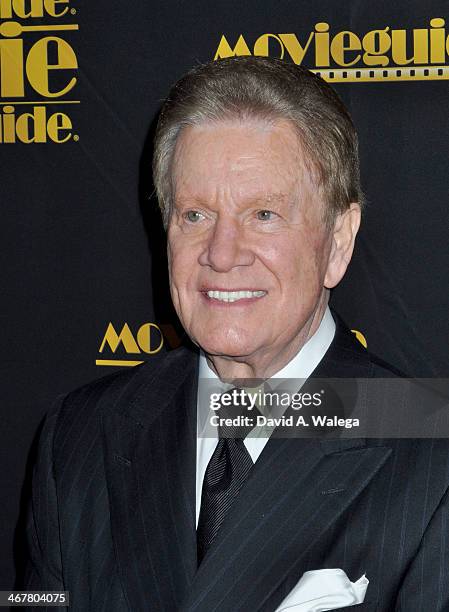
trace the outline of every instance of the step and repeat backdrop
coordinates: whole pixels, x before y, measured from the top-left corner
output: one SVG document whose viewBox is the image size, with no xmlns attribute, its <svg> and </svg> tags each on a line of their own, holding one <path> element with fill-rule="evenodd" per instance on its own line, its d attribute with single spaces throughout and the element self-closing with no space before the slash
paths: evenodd
<svg viewBox="0 0 449 612">
<path fill-rule="evenodd" d="M 309 67 L 334 85 L 351 110 L 360 135 L 363 185 L 368 204 L 351 269 L 332 297 L 333 305 L 369 349 L 412 376 L 432 377 L 449 376 L 448 350 L 449 340 L 449 212 L 448 162 L 449 144 L 449 4 L 435 0 L 361 1 L 254 0 L 219 2 L 168 0 L 163 2 L 103 0 L 0 0 L 0 117 L 2 269 L 2 400 L 0 436 L 1 469 L 0 588 L 9 589 L 22 565 L 24 507 L 38 426 L 55 397 L 88 381 L 153 358 L 160 351 L 171 350 L 184 341 L 168 298 L 164 238 L 151 183 L 151 140 L 158 109 L 171 84 L 195 63 L 237 55 L 272 56 Z"/>
</svg>

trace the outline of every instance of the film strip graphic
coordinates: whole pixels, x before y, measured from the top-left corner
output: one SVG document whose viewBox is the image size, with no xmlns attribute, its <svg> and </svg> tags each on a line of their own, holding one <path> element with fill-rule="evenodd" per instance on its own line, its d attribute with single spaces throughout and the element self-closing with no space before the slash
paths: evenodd
<svg viewBox="0 0 449 612">
<path fill-rule="evenodd" d="M 380 82 L 403 81 L 442 80 L 449 80 L 449 66 L 421 66 L 419 67 L 368 68 L 358 69 L 312 69 L 312 71 L 325 80 L 332 83 L 339 82 Z"/>
</svg>

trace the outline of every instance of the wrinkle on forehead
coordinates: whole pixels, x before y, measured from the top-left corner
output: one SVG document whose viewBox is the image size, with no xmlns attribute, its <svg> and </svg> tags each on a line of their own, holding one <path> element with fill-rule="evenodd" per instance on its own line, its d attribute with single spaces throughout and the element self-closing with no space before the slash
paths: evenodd
<svg viewBox="0 0 449 612">
<path fill-rule="evenodd" d="M 261 120 L 245 122 L 228 121 L 209 123 L 184 128 L 179 137 L 173 161 L 173 193 L 175 201 L 198 203 L 228 199 L 241 203 L 245 201 L 259 201 L 266 205 L 288 199 L 302 201 L 306 195 L 319 193 L 313 176 L 309 169 L 309 164 L 296 130 L 289 121 L 281 121 L 269 123 Z M 241 151 L 236 144 L 240 139 Z"/>
</svg>

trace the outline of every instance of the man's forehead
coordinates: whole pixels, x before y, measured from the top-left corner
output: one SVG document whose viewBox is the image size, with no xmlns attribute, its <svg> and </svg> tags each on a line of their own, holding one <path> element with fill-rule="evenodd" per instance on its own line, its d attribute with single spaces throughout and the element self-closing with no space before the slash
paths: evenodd
<svg viewBox="0 0 449 612">
<path fill-rule="evenodd" d="M 209 162 L 211 155 L 216 155 L 219 159 L 228 163 L 230 169 L 238 169 L 265 161 L 268 165 L 272 157 L 284 153 L 290 157 L 294 156 L 301 160 L 304 154 L 302 143 L 297 132 L 291 122 L 286 120 L 270 121 L 262 119 L 250 118 L 246 120 L 225 120 L 213 122 L 207 122 L 184 127 L 179 133 L 174 152 L 174 164 L 181 158 L 183 163 L 189 162 L 193 156 L 198 161 Z"/>
<path fill-rule="evenodd" d="M 283 121 L 268 125 L 266 121 L 252 122 L 225 122 L 187 127 L 180 133 L 172 166 L 172 186 L 175 199 L 191 200 L 193 204 L 227 196 L 239 201 L 252 202 L 259 201 L 261 205 L 279 205 L 300 199 L 310 198 L 312 192 L 317 192 L 316 183 L 305 158 L 304 150 L 290 122 Z"/>
</svg>

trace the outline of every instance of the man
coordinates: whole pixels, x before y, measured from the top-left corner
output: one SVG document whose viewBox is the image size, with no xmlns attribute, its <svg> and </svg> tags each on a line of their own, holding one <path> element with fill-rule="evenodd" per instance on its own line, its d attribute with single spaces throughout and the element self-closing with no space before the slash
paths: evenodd
<svg viewBox="0 0 449 612">
<path fill-rule="evenodd" d="M 302 611 L 337 609 L 418 612 L 449 610 L 448 512 L 449 448 L 446 441 L 319 438 L 295 439 L 261 436 L 227 438 L 219 427 L 210 438 L 200 436 L 202 414 L 198 393 L 205 380 L 329 377 L 364 378 L 394 377 L 395 372 L 364 350 L 328 307 L 329 292 L 342 278 L 350 261 L 360 221 L 361 205 L 356 134 L 349 115 L 332 88 L 307 70 L 280 61 L 258 58 L 233 58 L 195 68 L 174 86 L 162 110 L 155 139 L 154 178 L 168 237 L 170 288 L 176 311 L 193 345 L 159 356 L 144 366 L 104 378 L 68 395 L 49 413 L 42 436 L 31 510 L 29 589 L 68 589 L 73 610 L 245 612 Z"/>
</svg>

